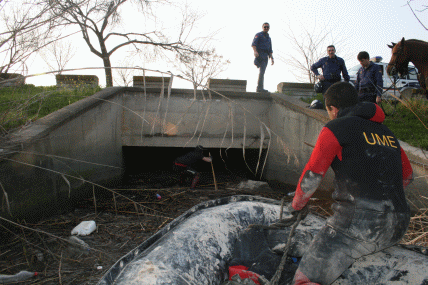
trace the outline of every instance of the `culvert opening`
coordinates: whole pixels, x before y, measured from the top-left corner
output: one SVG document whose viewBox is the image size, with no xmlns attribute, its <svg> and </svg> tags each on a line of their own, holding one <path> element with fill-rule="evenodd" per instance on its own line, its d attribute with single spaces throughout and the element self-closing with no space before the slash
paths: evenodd
<svg viewBox="0 0 428 285">
<path fill-rule="evenodd" d="M 147 188 L 156 188 L 173 187 L 179 183 L 179 175 L 173 171 L 172 166 L 176 158 L 194 150 L 194 147 L 144 147 L 124 146 L 122 149 L 124 173 L 124 179 L 123 184 L 138 184 Z M 260 173 L 265 159 L 266 150 L 263 150 L 260 157 L 259 168 L 256 176 L 255 173 L 259 159 L 259 149 L 245 149 L 245 159 L 244 158 L 242 149 L 204 148 L 204 155 L 208 156 L 209 152 L 213 158 L 213 164 L 200 160 L 192 166 L 200 173 L 199 186 L 210 185 L 214 183 L 212 167 L 214 168 L 215 177 L 218 184 L 235 183 L 244 180 L 260 180 L 264 181 L 264 176 L 260 177 Z"/>
</svg>

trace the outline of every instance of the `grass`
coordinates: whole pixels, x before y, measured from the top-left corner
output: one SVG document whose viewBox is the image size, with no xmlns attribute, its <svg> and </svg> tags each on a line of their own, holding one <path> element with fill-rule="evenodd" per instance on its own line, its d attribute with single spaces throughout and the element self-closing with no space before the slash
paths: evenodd
<svg viewBox="0 0 428 285">
<path fill-rule="evenodd" d="M 59 88 L 55 86 L 43 86 L 26 85 L 19 87 L 8 87 L 0 88 L 0 133 L 7 132 L 29 123 L 45 116 L 55 111 L 93 94 L 101 90 L 101 87 L 79 87 L 71 89 Z"/>
<path fill-rule="evenodd" d="M 406 142 L 413 146 L 428 150 L 428 101 L 421 99 L 412 99 L 408 101 L 404 100 L 397 104 L 395 112 L 392 116 L 387 116 L 385 119 L 384 124 L 389 127 L 394 134 L 401 140 Z M 390 104 L 383 104 L 386 112 L 389 113 L 394 106 Z"/>
<path fill-rule="evenodd" d="M 387 114 L 384 123 L 395 134 L 397 138 L 413 146 L 427 150 L 428 150 L 428 101 L 424 99 L 412 99 L 410 100 L 404 100 L 396 104 L 396 106 L 389 101 L 383 101 L 382 106 Z M 301 100 L 309 104 L 314 100 L 317 99 L 324 103 L 323 97 L 320 93 L 315 96 L 308 98 L 302 98 Z"/>
</svg>

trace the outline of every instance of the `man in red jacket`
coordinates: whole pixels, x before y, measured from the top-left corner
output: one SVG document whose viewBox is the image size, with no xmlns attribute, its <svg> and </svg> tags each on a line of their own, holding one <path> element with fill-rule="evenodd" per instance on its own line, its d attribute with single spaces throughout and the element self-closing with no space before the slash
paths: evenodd
<svg viewBox="0 0 428 285">
<path fill-rule="evenodd" d="M 403 190 L 412 180 L 412 169 L 408 159 L 394 134 L 382 123 L 385 117 L 380 107 L 374 103 L 366 102 L 358 103 L 358 94 L 353 86 L 345 82 L 337 82 L 331 86 L 325 94 L 327 111 L 331 120 L 322 129 L 310 158 L 301 175 L 292 204 L 292 211 L 297 212 L 303 209 L 319 185 L 330 165 L 335 173 L 336 188 L 331 197 L 336 201 L 332 206 L 334 212 L 333 216 L 326 220 L 326 224 L 315 237 L 300 263 L 294 278 L 296 284 L 331 284 L 359 257 L 379 251 L 395 244 L 405 235 L 410 219 L 410 213 Z"/>
</svg>

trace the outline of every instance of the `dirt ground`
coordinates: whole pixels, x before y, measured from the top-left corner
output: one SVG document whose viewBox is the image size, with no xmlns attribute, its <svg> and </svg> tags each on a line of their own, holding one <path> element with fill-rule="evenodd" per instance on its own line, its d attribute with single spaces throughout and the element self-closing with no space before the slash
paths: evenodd
<svg viewBox="0 0 428 285">
<path fill-rule="evenodd" d="M 0 247 L 0 274 L 11 275 L 15 274 L 22 270 L 39 273 L 25 282 L 17 282 L 9 284 L 65 284 L 96 284 L 105 273 L 116 261 L 177 217 L 192 207 L 202 202 L 226 196 L 239 195 L 255 195 L 280 200 L 285 196 L 287 201 L 291 201 L 292 197 L 286 193 L 294 190 L 294 186 L 290 186 L 280 189 L 274 189 L 267 187 L 254 190 L 248 189 L 239 189 L 238 185 L 243 179 L 238 177 L 220 177 L 218 184 L 218 189 L 202 180 L 196 190 L 190 190 L 186 187 L 163 187 L 162 183 L 150 183 L 145 177 L 137 176 L 129 180 L 119 189 L 113 189 L 122 195 L 106 198 L 94 197 L 80 202 L 74 212 L 49 218 L 41 221 L 36 224 L 25 224 L 11 232 L 7 228 L 2 228 L 2 232 L 7 233 L 7 238 L 2 240 Z M 79 236 L 80 240 L 86 243 L 87 247 L 78 246 L 70 242 L 71 230 L 81 221 L 95 220 L 97 227 L 96 231 L 88 236 Z M 310 202 L 311 210 L 323 215 L 331 215 L 330 206 L 332 202 L 329 193 L 318 191 Z"/>
<path fill-rule="evenodd" d="M 3 227 L 3 233 L 8 233 L 7 238 L 3 239 L 0 248 L 0 274 L 9 275 L 15 274 L 22 270 L 39 273 L 25 282 L 18 282 L 10 284 L 96 284 L 111 266 L 121 257 L 137 246 L 164 226 L 193 206 L 205 201 L 225 196 L 240 195 L 256 195 L 280 200 L 285 196 L 283 192 L 264 188 L 260 190 L 238 189 L 239 177 L 225 179 L 220 177 L 217 191 L 213 185 L 206 185 L 202 179 L 196 190 L 190 190 L 186 187 L 162 187 L 162 183 L 149 183 L 145 177 L 135 176 L 115 191 L 125 196 L 116 195 L 108 198 L 92 198 L 85 200 L 78 204 L 74 212 L 49 218 L 34 224 L 25 224 L 11 232 Z M 81 222 L 94 219 L 98 229 L 88 236 L 79 236 L 80 240 L 86 243 L 88 247 L 81 247 L 69 242 L 72 229 Z M 156 194 L 160 195 L 160 200 Z"/>
</svg>

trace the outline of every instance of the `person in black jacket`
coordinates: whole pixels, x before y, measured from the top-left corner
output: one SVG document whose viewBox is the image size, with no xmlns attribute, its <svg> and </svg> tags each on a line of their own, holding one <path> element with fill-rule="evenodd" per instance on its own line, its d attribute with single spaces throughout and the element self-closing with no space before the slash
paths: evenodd
<svg viewBox="0 0 428 285">
<path fill-rule="evenodd" d="M 366 101 L 380 104 L 381 100 L 381 95 L 383 91 L 383 86 L 382 67 L 376 64 L 369 60 L 369 55 L 366 51 L 362 51 L 356 56 L 362 66 L 357 73 L 357 78 L 356 82 L 355 87 L 358 93 L 358 97 L 360 102 Z"/>
<path fill-rule="evenodd" d="M 341 81 L 341 74 L 343 74 L 343 77 L 346 82 L 349 82 L 350 78 L 348 74 L 344 60 L 336 55 L 335 45 L 329 45 L 327 49 L 328 56 L 322 58 L 311 66 L 311 70 L 317 77 L 322 83 L 322 94 L 324 94 L 332 84 Z M 320 75 L 318 71 L 318 67 L 322 69 L 322 74 Z"/>
<path fill-rule="evenodd" d="M 410 213 L 403 189 L 412 181 L 412 168 L 406 155 L 394 134 L 382 123 L 386 116 L 378 105 L 370 102 L 358 102 L 357 92 L 351 84 L 344 82 L 339 82 L 332 85 L 325 94 L 327 111 L 331 120 L 322 129 L 310 158 L 301 175 L 290 210 L 294 215 L 305 207 L 311 197 L 317 189 L 330 165 L 335 173 L 336 188 L 331 197 L 336 201 L 332 206 L 334 215 L 327 219 L 326 224 L 315 237 L 300 263 L 294 278 L 295 284 L 331 284 L 359 257 L 379 251 L 395 244 L 404 236 L 410 221 Z"/>
<path fill-rule="evenodd" d="M 184 155 L 177 158 L 176 159 L 173 164 L 173 170 L 180 175 L 180 185 L 184 185 L 186 177 L 192 177 L 191 187 L 189 188 L 194 189 L 199 180 L 199 172 L 195 170 L 192 166 L 197 162 L 201 160 L 208 162 L 212 162 L 212 157 L 205 157 L 203 153 L 203 146 L 197 145 L 194 150 Z"/>
</svg>

